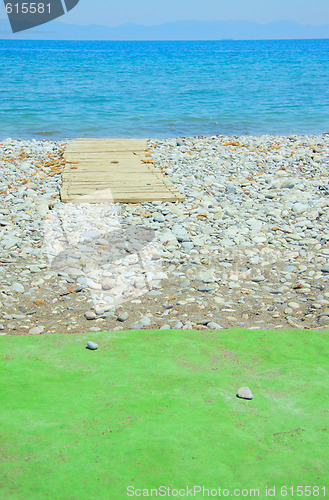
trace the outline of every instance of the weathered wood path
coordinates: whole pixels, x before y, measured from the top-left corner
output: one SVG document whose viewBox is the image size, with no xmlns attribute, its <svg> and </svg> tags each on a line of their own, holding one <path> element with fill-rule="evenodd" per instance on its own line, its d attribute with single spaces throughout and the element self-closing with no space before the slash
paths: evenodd
<svg viewBox="0 0 329 500">
<path fill-rule="evenodd" d="M 96 203 L 108 201 L 131 203 L 150 201 L 168 201 L 172 202 L 183 201 L 184 197 L 174 186 L 154 165 L 150 155 L 147 151 L 147 139 L 74 139 L 65 150 L 65 167 L 63 173 L 63 183 L 60 193 L 62 202 L 83 202 Z"/>
</svg>

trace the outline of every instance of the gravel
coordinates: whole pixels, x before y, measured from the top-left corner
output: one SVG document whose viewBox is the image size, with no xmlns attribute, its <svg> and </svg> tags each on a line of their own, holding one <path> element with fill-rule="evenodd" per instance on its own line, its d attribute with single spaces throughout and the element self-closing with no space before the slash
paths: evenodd
<svg viewBox="0 0 329 500">
<path fill-rule="evenodd" d="M 0 329 L 3 334 L 69 333 L 86 331 L 88 319 L 94 321 L 92 328 L 97 330 L 183 328 L 217 329 L 239 327 L 252 329 L 294 327 L 319 329 L 328 327 L 329 286 L 329 203 L 327 174 L 329 165 L 329 134 L 318 135 L 288 136 L 195 137 L 149 141 L 149 153 L 155 165 L 185 196 L 185 201 L 177 203 L 158 202 L 107 204 L 62 204 L 59 195 L 64 164 L 63 155 L 66 142 L 5 140 L 0 143 L 0 163 L 2 175 L 0 181 Z M 207 323 L 198 324 L 201 317 L 207 317 Z"/>
</svg>

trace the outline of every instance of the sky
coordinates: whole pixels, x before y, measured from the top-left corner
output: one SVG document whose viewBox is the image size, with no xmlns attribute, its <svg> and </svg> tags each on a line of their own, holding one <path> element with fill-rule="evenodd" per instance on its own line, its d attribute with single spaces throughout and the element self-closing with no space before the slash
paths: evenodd
<svg viewBox="0 0 329 500">
<path fill-rule="evenodd" d="M 201 20 L 212 21 L 235 20 L 251 21 L 259 23 L 266 23 L 285 20 L 314 25 L 329 24 L 329 0 L 138 0 L 122 0 L 118 1 L 108 0 L 80 0 L 77 6 L 64 16 L 59 19 L 61 22 L 82 25 L 95 24 L 113 26 L 131 22 L 138 24 L 151 25 L 184 20 Z M 0 18 L 6 18 L 4 5 L 1 1 L 0 8 Z"/>
<path fill-rule="evenodd" d="M 75 8 L 60 19 L 63 22 L 75 24 L 98 24 L 112 26 L 117 26 L 124 23 L 130 22 L 147 25 L 160 24 L 167 22 L 186 20 L 203 20 L 212 21 L 235 20 L 253 21 L 260 23 L 265 23 L 284 20 L 294 21 L 303 24 L 310 24 L 314 25 L 329 24 L 329 0 L 138 0 L 120 0 L 120 2 L 111 0 L 80 0 Z"/>
</svg>

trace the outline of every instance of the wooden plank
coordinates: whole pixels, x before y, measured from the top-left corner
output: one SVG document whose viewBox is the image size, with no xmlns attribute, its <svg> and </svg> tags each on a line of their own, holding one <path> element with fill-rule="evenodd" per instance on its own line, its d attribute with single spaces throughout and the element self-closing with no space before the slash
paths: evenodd
<svg viewBox="0 0 329 500">
<path fill-rule="evenodd" d="M 81 176 L 89 174 L 91 178 L 96 175 L 100 177 L 103 175 L 110 174 L 114 177 L 120 178 L 126 176 L 135 175 L 146 176 L 150 175 L 153 178 L 155 174 L 160 177 L 164 175 L 161 172 L 152 174 L 149 170 L 145 170 L 141 168 L 137 173 L 135 168 L 131 167 L 126 169 L 123 169 L 117 172 L 109 169 L 104 169 L 91 166 L 88 170 L 87 168 L 80 169 L 64 169 L 65 174 L 72 176 L 81 174 Z"/>
<path fill-rule="evenodd" d="M 133 144 L 138 144 L 145 148 L 147 145 L 148 139 L 142 138 L 77 138 L 70 142 L 69 146 L 73 147 L 82 143 L 91 144 L 107 144 L 112 146 L 117 144 L 122 145 L 129 145 L 132 147 Z"/>
<path fill-rule="evenodd" d="M 150 172 L 139 172 L 137 173 L 133 171 L 124 172 L 123 176 L 116 173 L 108 172 L 94 172 L 96 171 L 89 172 L 86 170 L 82 172 L 75 171 L 74 173 L 70 172 L 63 172 L 63 179 L 70 179 L 74 180 L 81 179 L 92 182 L 108 180 L 109 181 L 114 181 L 116 180 L 121 181 L 127 180 L 132 183 L 139 179 L 147 181 L 152 182 L 157 180 L 165 184 L 172 184 L 167 179 L 156 174 L 151 176 Z"/>
<path fill-rule="evenodd" d="M 86 202 L 90 203 L 111 202 L 134 203 L 140 203 L 140 193 L 114 193 L 109 189 L 107 190 L 102 190 L 95 192 L 83 194 L 79 193 L 72 192 L 69 190 L 62 190 L 61 194 L 63 202 L 72 202 L 79 203 Z M 157 195 L 161 196 L 163 201 L 173 202 L 177 202 L 177 197 L 169 192 L 162 192 Z M 144 201 L 154 201 L 154 197 L 157 193 L 152 192 L 148 193 L 144 193 Z M 127 197 L 129 197 L 129 201 L 127 201 Z"/>
<path fill-rule="evenodd" d="M 63 184 L 60 192 L 62 201 L 67 202 L 79 202 L 98 203 L 102 201 L 127 202 L 137 203 L 144 201 L 171 201 L 175 202 L 184 200 L 183 196 L 174 186 L 150 161 L 150 156 L 146 157 L 147 139 L 76 139 L 69 144 L 64 155 L 66 163 L 62 178 Z"/>
<path fill-rule="evenodd" d="M 127 152 L 137 151 L 144 152 L 147 147 L 147 140 L 141 139 L 111 139 L 113 140 L 105 139 L 76 139 L 70 143 L 66 149 L 67 154 L 74 152 L 96 152 L 100 151 L 107 152 L 116 152 L 129 151 Z"/>
<path fill-rule="evenodd" d="M 75 184 L 96 185 L 109 185 L 110 182 L 112 186 L 113 185 L 137 185 L 135 184 L 142 185 L 158 185 L 170 187 L 170 183 L 162 183 L 161 179 L 157 179 L 133 178 L 133 182 L 131 182 L 131 178 L 117 179 L 109 177 L 105 179 L 92 179 L 94 180 L 83 178 L 77 177 L 72 177 L 67 179 Z M 63 179 L 66 180 L 66 178 Z"/>
<path fill-rule="evenodd" d="M 119 151 L 125 148 L 133 149 L 137 147 L 143 150 L 147 148 L 147 139 L 127 139 L 123 138 L 113 139 L 91 138 L 87 139 L 81 138 L 83 139 L 76 139 L 69 144 L 67 148 L 68 150 L 75 147 L 80 148 L 83 146 L 88 146 L 89 149 L 91 145 L 93 146 L 108 147 L 112 149 L 117 147 Z"/>
<path fill-rule="evenodd" d="M 102 156 L 106 157 L 111 157 L 115 156 L 122 157 L 129 157 L 133 158 L 135 157 L 139 158 L 143 156 L 148 153 L 144 151 L 146 150 L 140 151 L 135 150 L 133 151 L 129 150 L 125 151 L 123 150 L 119 151 L 103 150 L 95 150 L 93 151 L 83 150 L 66 152 L 65 157 L 68 159 L 72 157 L 95 157 L 96 155 L 100 157 Z"/>
<path fill-rule="evenodd" d="M 151 168 L 147 166 L 155 167 L 153 164 L 145 163 L 140 160 L 132 160 L 126 159 L 120 160 L 116 160 L 113 163 L 112 160 L 105 160 L 89 158 L 84 159 L 78 160 L 73 162 L 67 161 L 66 164 L 69 167 L 74 167 L 70 170 L 74 170 L 75 165 L 76 167 L 78 164 L 80 169 L 87 168 L 89 169 L 98 167 L 104 170 L 109 169 L 118 171 L 131 167 L 136 170 L 142 168 L 146 169 Z"/>
<path fill-rule="evenodd" d="M 78 158 L 73 161 L 66 161 L 66 165 L 72 169 L 70 170 L 75 170 L 78 165 L 80 169 L 86 169 L 99 168 L 102 170 L 108 170 L 120 172 L 128 168 L 132 168 L 136 171 L 140 169 L 154 171 L 154 164 L 144 162 L 139 159 L 133 159 L 131 160 L 127 158 L 123 159 L 113 160 L 109 159 L 93 158 Z M 155 169 L 156 172 L 161 170 Z"/>
</svg>

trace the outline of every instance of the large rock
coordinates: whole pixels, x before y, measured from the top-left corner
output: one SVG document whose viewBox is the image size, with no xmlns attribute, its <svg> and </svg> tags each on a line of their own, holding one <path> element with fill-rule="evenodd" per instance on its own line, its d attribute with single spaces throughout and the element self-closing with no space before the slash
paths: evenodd
<svg viewBox="0 0 329 500">
<path fill-rule="evenodd" d="M 250 400 L 253 398 L 253 394 L 252 393 L 248 387 L 242 387 L 238 389 L 237 397 L 240 398 Z"/>
<path fill-rule="evenodd" d="M 96 350 L 98 347 L 99 346 L 95 343 L 91 341 L 88 341 L 87 344 L 87 348 L 91 350 Z"/>
</svg>

